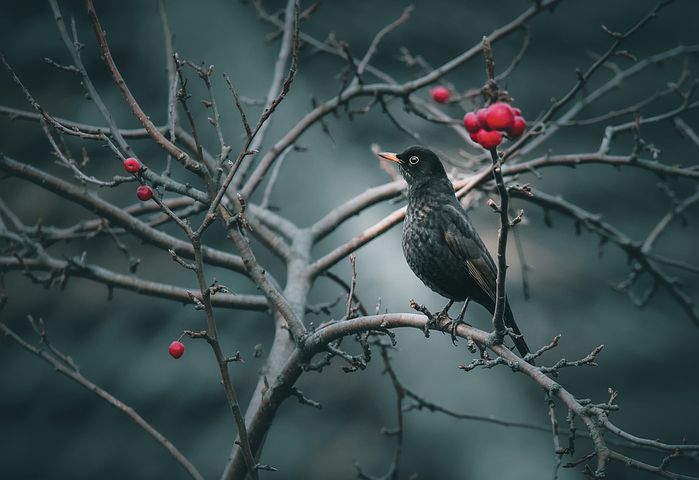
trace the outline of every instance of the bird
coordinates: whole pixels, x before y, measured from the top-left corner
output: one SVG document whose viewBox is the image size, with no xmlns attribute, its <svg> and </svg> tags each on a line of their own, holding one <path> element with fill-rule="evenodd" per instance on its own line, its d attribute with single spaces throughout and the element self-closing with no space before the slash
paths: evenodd
<svg viewBox="0 0 699 480">
<path fill-rule="evenodd" d="M 407 263 L 418 278 L 433 291 L 447 298 L 449 302 L 439 315 L 447 315 L 454 302 L 465 302 L 453 329 L 462 321 L 466 307 L 471 300 L 483 306 L 493 315 L 495 309 L 497 269 L 492 257 L 455 195 L 454 189 L 438 156 L 429 149 L 419 146 L 411 146 L 400 153 L 382 152 L 377 154 L 380 158 L 397 163 L 402 175 L 408 184 L 407 199 L 407 210 L 403 225 L 402 248 Z M 513 333 L 512 337 L 516 348 L 523 357 L 530 351 L 516 323 L 509 303 L 505 302 L 504 323 Z"/>
</svg>

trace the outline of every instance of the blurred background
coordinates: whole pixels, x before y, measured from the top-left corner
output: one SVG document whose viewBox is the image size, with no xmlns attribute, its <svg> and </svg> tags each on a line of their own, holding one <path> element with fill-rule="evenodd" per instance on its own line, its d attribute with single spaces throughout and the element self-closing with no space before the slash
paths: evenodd
<svg viewBox="0 0 699 480">
<path fill-rule="evenodd" d="M 609 286 L 627 277 L 627 258 L 615 245 L 606 245 L 599 255 L 597 236 L 577 233 L 573 221 L 552 213 L 553 228 L 546 227 L 542 210 L 517 200 L 514 207 L 525 208 L 527 223 L 518 228 L 528 265 L 531 299 L 523 298 L 520 260 L 512 242 L 509 250 L 508 293 L 519 324 L 531 346 L 540 346 L 561 332 L 561 344 L 541 362 L 580 358 L 604 343 L 598 366 L 564 370 L 559 381 L 578 397 L 606 402 L 609 386 L 621 392 L 612 420 L 629 432 L 673 443 L 699 443 L 698 328 L 662 288 L 643 311 Z M 52 342 L 80 365 L 82 373 L 137 410 L 187 455 L 208 479 L 219 476 L 236 433 L 209 347 L 202 342 L 187 341 L 187 354 L 177 362 L 167 355 L 167 345 L 185 329 L 204 329 L 204 315 L 190 307 L 118 290 L 109 302 L 106 287 L 74 278 L 63 291 L 38 287 L 17 271 L 4 275 L 9 301 L 0 318 L 33 341 L 26 314 L 45 319 Z M 0 338 L 0 477 L 8 479 L 185 478 L 179 466 L 126 417 L 4 338 Z M 395 425 L 394 392 L 377 356 L 365 371 L 345 375 L 338 360 L 321 373 L 305 373 L 297 386 L 324 407 L 318 411 L 289 399 L 280 410 L 260 460 L 279 469 L 278 473 L 263 472 L 260 478 L 355 479 L 355 461 L 368 473 L 381 475 L 390 463 L 395 442 L 379 431 Z M 316 124 L 298 142 L 308 150 L 289 153 L 271 201 L 289 219 L 306 226 L 336 205 L 388 179 L 369 149 L 372 142 L 396 152 L 413 143 L 377 108 L 350 121 L 344 113 L 326 118 L 330 137 Z M 554 477 L 552 435 L 410 410 L 405 417 L 405 441 L 399 478 L 537 479 Z M 215 66 L 214 85 L 228 142 L 237 151 L 242 128 L 221 74 L 229 73 L 241 95 L 259 100 L 265 97 L 279 44 L 266 38 L 273 30 L 246 1 L 164 2 L 180 57 Z M 566 2 L 532 20 L 529 52 L 505 84 L 526 117 L 533 119 L 574 85 L 576 68 L 583 69 L 612 42 L 599 25 L 622 32 L 656 5 L 652 1 Z M 531 381 L 504 368 L 463 372 L 456 367 L 472 359 L 463 344 L 453 347 L 448 336 L 400 331 L 393 364 L 407 387 L 455 411 L 547 426 L 547 408 L 542 391 Z M 9 0 L 0 5 L 0 44 L 6 58 L 41 105 L 55 116 L 96 124 L 104 123 L 73 74 L 48 65 L 43 58 L 70 63 L 47 4 Z M 480 41 L 482 36 L 513 19 L 531 4 L 525 0 L 478 1 L 417 0 L 411 20 L 386 37 L 372 63 L 404 81 L 421 73 L 399 62 L 401 46 L 436 67 Z M 587 165 L 579 169 L 551 168 L 519 179 L 599 214 L 633 239 L 642 240 L 672 204 L 650 172 Z M 163 34 L 155 1 L 98 3 L 97 8 L 116 62 L 141 106 L 158 125 L 166 120 L 167 88 Z M 437 311 L 445 301 L 418 282 L 403 260 L 399 226 L 357 252 L 358 292 L 365 304 L 393 312 L 406 311 L 411 297 Z M 357 0 L 353 2 L 324 2 L 302 29 L 322 40 L 333 34 L 360 58 L 376 32 L 399 16 L 408 2 Z M 320 100 L 337 95 L 343 62 L 305 48 L 291 92 L 275 115 L 262 149 L 271 145 Z M 274 328 L 269 314 L 220 310 L 217 318 L 225 351 L 240 351 L 246 362 L 231 365 L 235 386 L 246 404 L 265 357 L 254 358 L 255 345 L 267 353 Z M 699 4 L 687 0 L 674 2 L 623 47 L 638 59 L 682 45 L 699 44 L 696 26 Z M 24 181 L 0 178 L 0 196 L 26 224 L 69 226 L 92 214 Z M 121 129 L 139 127 L 102 64 L 82 2 L 61 2 L 66 19 L 74 18 L 86 66 Z M 675 59 L 646 70 L 579 116 L 589 118 L 648 98 L 679 78 L 684 64 L 695 77 L 697 56 Z M 38 124 L 0 117 L 0 150 L 8 156 L 71 179 L 70 174 L 53 163 L 50 147 Z M 168 254 L 126 237 L 128 249 L 142 260 L 138 272 L 145 278 L 194 288 L 195 277 L 172 262 Z M 668 164 L 695 165 L 699 148 L 664 121 L 642 130 L 643 139 L 661 149 L 660 160 Z M 58 257 L 87 253 L 87 260 L 127 273 L 129 264 L 110 239 L 54 245 L 49 252 Z M 697 206 L 658 241 L 658 252 L 696 263 Z M 535 154 L 597 151 L 605 124 L 564 129 Z M 466 146 L 452 131 L 405 114 L 398 100 L 389 108 L 428 143 L 455 158 Z M 398 204 L 387 202 L 362 213 L 320 243 L 314 252 L 318 257 L 390 213 Z M 104 147 L 69 140 L 77 153 L 84 146 L 91 156 L 90 173 L 106 178 L 120 173 L 120 165 Z M 475 204 L 470 215 L 490 249 L 494 252 L 498 218 L 482 202 Z M 462 92 L 484 82 L 483 61 L 476 59 L 446 77 Z M 219 148 L 200 101 L 206 93 L 192 75 L 192 107 L 208 147 Z M 516 56 L 524 37 L 521 31 L 494 45 L 495 57 L 500 71 Z M 31 109 L 5 71 L 0 76 L 0 105 Z M 257 293 L 249 280 L 211 267 L 206 271 L 237 293 Z M 166 155 L 151 141 L 132 141 L 137 154 L 153 165 L 164 165 Z M 343 293 L 322 277 L 313 288 L 310 302 L 327 302 Z M 131 186 L 98 192 L 119 206 L 134 203 Z M 666 112 L 681 103 L 670 95 L 643 107 L 643 116 Z M 256 244 L 258 259 L 277 279 L 284 279 L 282 265 Z M 467 322 L 488 329 L 489 314 L 476 305 L 468 307 Z M 645 474 L 611 464 L 609 479 L 643 479 Z M 232 249 L 221 230 L 213 226 L 204 240 L 220 249 Z M 669 180 L 667 184 L 683 198 L 697 189 L 693 182 Z M 697 278 L 672 270 L 683 280 L 686 291 L 697 301 Z M 613 153 L 628 154 L 633 140 L 627 135 L 616 141 Z M 585 479 L 579 468 L 558 472 L 561 479 Z M 699 115 L 693 111 L 680 116 L 689 126 L 699 129 Z M 602 68 L 587 88 L 588 92 L 610 77 Z M 696 474 L 698 464 L 676 462 L 676 470 Z M 592 451 L 588 442 L 579 440 L 575 459 Z M 349 280 L 348 260 L 332 269 Z M 634 452 L 640 458 L 658 464 L 662 456 Z M 265 7 L 275 13 L 285 2 L 267 1 Z M 614 59 L 624 69 L 635 62 L 627 57 Z M 456 105 L 446 111 L 458 119 L 464 112 Z M 308 315 L 316 325 L 329 317 Z M 351 107 L 362 108 L 368 99 L 355 100 Z M 247 106 L 253 119 L 261 107 Z"/>
</svg>

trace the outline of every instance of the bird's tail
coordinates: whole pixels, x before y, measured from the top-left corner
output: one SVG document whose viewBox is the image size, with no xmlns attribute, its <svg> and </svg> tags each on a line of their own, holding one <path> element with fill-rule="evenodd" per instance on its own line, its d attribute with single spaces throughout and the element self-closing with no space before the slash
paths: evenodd
<svg viewBox="0 0 699 480">
<path fill-rule="evenodd" d="M 505 307 L 504 324 L 514 332 L 513 340 L 516 347 L 521 356 L 525 356 L 526 354 L 530 353 L 530 350 L 522 335 L 520 330 L 515 322 L 514 317 L 508 302 L 506 302 Z"/>
</svg>

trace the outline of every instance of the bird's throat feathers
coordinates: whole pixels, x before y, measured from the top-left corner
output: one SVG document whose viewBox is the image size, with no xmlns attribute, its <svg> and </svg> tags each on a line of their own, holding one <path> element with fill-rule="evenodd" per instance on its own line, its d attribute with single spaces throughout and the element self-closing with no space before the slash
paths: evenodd
<svg viewBox="0 0 699 480">
<path fill-rule="evenodd" d="M 408 182 L 408 198 L 432 197 L 445 195 L 448 196 L 455 196 L 453 185 L 446 175 L 443 177 L 433 177 L 418 179 L 414 179 Z"/>
</svg>

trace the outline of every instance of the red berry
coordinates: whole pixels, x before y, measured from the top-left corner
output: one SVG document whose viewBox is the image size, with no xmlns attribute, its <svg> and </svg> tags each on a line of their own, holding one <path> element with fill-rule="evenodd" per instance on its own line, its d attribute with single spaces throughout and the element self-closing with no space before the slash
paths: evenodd
<svg viewBox="0 0 699 480">
<path fill-rule="evenodd" d="M 442 103 L 446 103 L 450 97 L 450 93 L 447 87 L 441 86 L 437 86 L 431 89 L 431 94 L 432 98 L 435 102 Z"/>
<path fill-rule="evenodd" d="M 131 157 L 126 159 L 123 162 L 123 167 L 127 172 L 131 173 L 135 173 L 139 171 L 141 167 L 141 166 L 140 162 L 135 158 Z"/>
<path fill-rule="evenodd" d="M 520 116 L 516 116 L 511 127 L 507 131 L 508 137 L 514 138 L 519 137 L 523 133 L 526 128 L 526 121 Z"/>
<path fill-rule="evenodd" d="M 174 358 L 177 359 L 181 357 L 184 354 L 185 348 L 184 344 L 181 342 L 176 340 L 171 343 L 168 350 L 170 355 Z"/>
<path fill-rule="evenodd" d="M 481 128 L 482 128 L 486 130 L 491 130 L 491 128 L 488 123 L 487 118 L 487 109 L 483 108 L 482 108 L 478 110 L 476 114 L 478 122 Z"/>
<path fill-rule="evenodd" d="M 519 108 L 513 107 L 512 108 L 513 114 L 516 116 L 522 116 L 522 112 Z"/>
<path fill-rule="evenodd" d="M 468 112 L 464 117 L 463 122 L 465 129 L 471 133 L 475 133 L 480 129 L 480 125 L 477 116 L 474 112 Z"/>
<path fill-rule="evenodd" d="M 472 141 L 476 143 L 478 143 L 477 135 L 480 130 L 480 129 L 474 132 L 470 132 L 469 135 Z"/>
<path fill-rule="evenodd" d="M 489 150 L 495 148 L 501 143 L 502 139 L 502 135 L 499 131 L 491 130 L 493 131 L 479 130 L 476 134 L 476 141 L 484 148 Z"/>
<path fill-rule="evenodd" d="M 512 127 L 514 119 L 513 111 L 509 105 L 505 103 L 500 102 L 491 105 L 488 107 L 486 115 L 487 122 L 490 127 L 495 130 L 506 130 Z"/>
<path fill-rule="evenodd" d="M 153 190 L 150 186 L 146 185 L 142 185 L 137 188 L 136 194 L 138 198 L 142 201 L 146 201 L 152 198 L 153 194 Z"/>
</svg>

